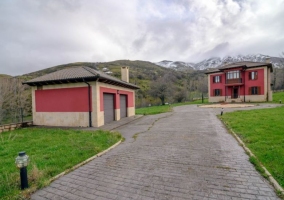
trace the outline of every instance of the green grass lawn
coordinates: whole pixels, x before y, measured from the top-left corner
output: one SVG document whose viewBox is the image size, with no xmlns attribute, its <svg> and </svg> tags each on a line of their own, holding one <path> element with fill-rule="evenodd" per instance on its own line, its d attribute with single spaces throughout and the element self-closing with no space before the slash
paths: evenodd
<svg viewBox="0 0 284 200">
<path fill-rule="evenodd" d="M 283 101 L 282 102 L 283 105 L 284 103 L 284 92 L 276 92 L 274 93 L 273 94 L 273 102 L 278 103 L 279 103 L 279 100 Z"/>
<path fill-rule="evenodd" d="M 230 128 L 239 136 L 250 150 L 254 153 L 257 158 L 268 170 L 279 183 L 284 188 L 284 121 L 283 123 L 284 115 L 284 106 L 278 108 L 244 111 L 240 111 L 229 113 L 225 113 L 221 118 L 227 125 Z"/>
<path fill-rule="evenodd" d="M 152 115 L 161 113 L 170 112 L 172 109 L 173 108 L 169 105 L 163 105 L 161 106 L 157 106 L 145 107 L 136 109 L 136 115 Z"/>
<path fill-rule="evenodd" d="M 111 133 L 107 131 L 90 131 L 68 130 L 53 129 L 33 128 L 25 128 L 9 132 L 0 133 L 0 199 L 20 199 L 36 189 L 48 185 L 51 178 L 64 171 L 89 158 L 106 149 L 119 141 L 123 137 L 117 133 Z M 26 153 L 30 158 L 30 163 L 28 167 L 28 173 L 30 189 L 23 192 L 20 192 L 19 170 L 15 167 L 15 159 L 20 151 L 26 151 Z"/>
<path fill-rule="evenodd" d="M 145 107 L 136 109 L 136 115 L 151 115 L 163 113 L 172 111 L 172 107 L 180 106 L 185 105 L 198 104 L 202 104 L 202 100 L 198 100 L 190 102 L 177 103 L 169 105 L 153 106 L 149 107 Z M 204 99 L 204 103 L 208 103 L 208 99 Z"/>
</svg>

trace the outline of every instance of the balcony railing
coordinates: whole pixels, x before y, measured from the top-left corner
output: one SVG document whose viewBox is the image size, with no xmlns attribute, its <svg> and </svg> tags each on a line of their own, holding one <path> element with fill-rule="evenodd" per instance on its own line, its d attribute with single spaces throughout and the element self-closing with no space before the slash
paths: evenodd
<svg viewBox="0 0 284 200">
<path fill-rule="evenodd" d="M 228 79 L 226 80 L 226 84 L 230 84 L 243 83 L 242 80 L 242 78 L 239 78 L 235 79 Z"/>
</svg>

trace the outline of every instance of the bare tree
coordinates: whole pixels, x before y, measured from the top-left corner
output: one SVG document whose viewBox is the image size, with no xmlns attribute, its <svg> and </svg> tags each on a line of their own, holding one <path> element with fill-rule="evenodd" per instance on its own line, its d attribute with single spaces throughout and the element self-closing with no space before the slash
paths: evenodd
<svg viewBox="0 0 284 200">
<path fill-rule="evenodd" d="M 283 51 L 280 55 L 280 58 L 278 62 L 278 66 L 276 67 L 274 67 L 273 72 L 271 75 L 271 77 L 273 81 L 273 90 L 283 90 L 284 88 L 284 53 Z"/>
<path fill-rule="evenodd" d="M 19 121 L 20 115 L 20 109 L 24 110 L 27 112 L 31 112 L 31 93 L 28 86 L 24 85 L 22 85 L 22 79 L 17 78 L 13 77 L 14 78 L 4 78 L 0 79 L 0 111 L 1 117 L 0 122 L 2 121 L 4 116 L 4 111 L 6 116 L 9 115 L 9 118 L 12 118 L 14 122 L 15 121 Z"/>
<path fill-rule="evenodd" d="M 152 82 L 151 87 L 150 91 L 149 89 L 149 93 L 152 97 L 159 98 L 161 101 L 162 105 L 166 105 L 165 104 L 166 99 L 169 99 L 172 93 L 173 83 L 173 81 L 174 77 L 173 77 L 169 74 L 165 74 L 164 76 L 158 79 L 154 82 Z"/>
<path fill-rule="evenodd" d="M 281 74 L 282 74 L 281 78 L 281 82 L 280 86 L 281 88 L 279 89 L 284 89 L 284 52 L 282 52 L 280 64 L 280 68 L 282 72 Z"/>
<path fill-rule="evenodd" d="M 179 88 L 175 93 L 174 97 L 175 101 L 179 103 L 186 99 L 187 95 L 187 91 L 186 88 Z"/>
</svg>

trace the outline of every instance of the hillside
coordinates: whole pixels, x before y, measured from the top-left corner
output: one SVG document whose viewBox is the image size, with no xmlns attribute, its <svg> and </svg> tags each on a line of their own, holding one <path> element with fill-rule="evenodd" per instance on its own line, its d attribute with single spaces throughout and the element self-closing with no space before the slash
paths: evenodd
<svg viewBox="0 0 284 200">
<path fill-rule="evenodd" d="M 29 80 L 43 75 L 67 68 L 83 66 L 87 66 L 94 69 L 102 71 L 119 79 L 120 79 L 121 75 L 121 70 L 120 72 L 122 66 L 130 66 L 130 83 L 138 85 L 143 89 L 147 89 L 149 87 L 149 83 L 153 80 L 155 80 L 159 77 L 164 76 L 165 73 L 169 71 L 173 71 L 172 69 L 168 69 L 157 65 L 150 62 L 142 61 L 117 60 L 119 61 L 93 63 L 87 62 L 81 62 L 65 64 L 52 67 L 19 76 L 19 78 L 22 78 L 26 80 Z"/>
<path fill-rule="evenodd" d="M 180 71 L 168 68 L 162 67 L 150 62 L 144 61 L 116 60 L 118 61 L 106 62 L 99 62 L 95 63 L 85 62 L 81 62 L 65 64 L 52 67 L 19 76 L 21 78 L 25 80 L 29 80 L 39 76 L 60 70 L 72 67 L 86 66 L 102 71 L 119 79 L 120 79 L 121 75 L 121 70 L 120 72 L 122 66 L 130 66 L 130 83 L 138 85 L 141 89 L 136 92 L 136 105 L 140 107 L 150 104 L 158 104 L 160 103 L 159 99 L 149 94 L 152 85 L 158 82 L 160 82 L 163 77 L 168 76 L 167 84 L 170 84 L 171 88 L 175 88 L 173 93 L 171 94 L 172 98 L 166 101 L 175 101 L 173 98 L 177 91 L 183 91 L 187 90 L 192 92 L 199 90 L 200 86 L 206 85 L 206 75 L 204 75 L 203 71 L 198 71 L 191 69 Z M 189 92 L 186 92 L 183 99 L 191 99 Z M 202 82 L 202 84 L 198 83 Z"/>
<path fill-rule="evenodd" d="M 102 71 L 106 71 L 102 69 L 107 68 L 107 72 L 110 71 L 112 72 L 111 76 L 112 75 L 119 78 L 120 76 L 120 67 L 123 66 L 127 66 L 131 67 L 130 75 L 142 76 L 145 74 L 149 74 L 145 76 L 150 76 L 151 72 L 155 74 L 162 74 L 166 71 L 168 71 L 168 69 L 166 69 L 153 63 L 145 61 L 137 61 L 121 60 L 117 60 L 119 61 L 105 62 L 98 62 L 94 63 L 86 62 L 79 62 L 60 65 L 48 68 L 30 73 L 22 75 L 21 77 L 25 77 L 27 80 L 40 76 L 60 70 L 72 67 L 87 66 L 91 68 L 96 69 Z"/>
<path fill-rule="evenodd" d="M 4 74 L 0 74 L 0 79 L 3 78 L 11 78 L 12 76 Z"/>
<path fill-rule="evenodd" d="M 96 63 L 84 62 L 75 62 L 77 63 L 72 63 L 60 65 L 51 67 L 41 70 L 33 72 L 19 76 L 18 77 L 23 79 L 28 80 L 41 76 L 47 74 L 64 69 L 72 67 L 85 66 L 92 67 L 90 68 L 95 68 Z"/>
<path fill-rule="evenodd" d="M 158 63 L 153 63 L 145 61 L 140 61 L 120 60 L 109 62 L 82 62 L 72 63 L 55 66 L 20 76 L 18 77 L 27 80 L 46 74 L 70 67 L 87 66 L 102 71 L 119 79 L 121 76 L 120 68 L 123 66 L 130 66 L 130 83 L 138 85 L 141 89 L 136 92 L 136 104 L 138 107 L 152 104 L 152 105 L 160 103 L 159 99 L 156 94 L 157 92 L 150 91 L 161 83 L 165 83 L 171 91 L 167 95 L 166 101 L 172 102 L 186 100 L 191 100 L 189 99 L 200 97 L 202 93 L 207 93 L 207 77 L 204 73 L 207 69 L 219 67 L 223 62 L 235 62 L 244 60 L 248 60 L 260 62 L 265 62 L 265 60 L 268 56 L 260 54 L 253 55 L 248 55 L 244 56 L 240 55 L 235 57 L 229 56 L 223 58 L 215 57 L 204 60 L 198 63 L 189 63 L 177 61 L 171 61 L 165 60 Z M 271 78 L 273 85 L 273 89 L 280 89 L 284 87 L 284 70 L 281 66 L 282 62 L 284 62 L 283 58 L 274 57 L 270 57 L 270 61 L 274 64 L 274 72 Z"/>
</svg>

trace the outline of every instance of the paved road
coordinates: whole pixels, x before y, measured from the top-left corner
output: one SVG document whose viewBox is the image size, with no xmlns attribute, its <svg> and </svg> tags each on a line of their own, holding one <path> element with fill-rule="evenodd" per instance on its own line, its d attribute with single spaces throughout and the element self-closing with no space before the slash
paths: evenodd
<svg viewBox="0 0 284 200">
<path fill-rule="evenodd" d="M 217 109 L 200 108 L 196 106 L 184 106 L 175 108 L 174 112 L 152 116 L 146 116 L 118 129 L 127 140 L 113 150 L 53 182 L 50 186 L 38 191 L 33 195 L 31 199 L 94 199 L 98 200 L 109 199 L 143 199 L 147 200 L 156 199 L 164 200 L 169 199 L 181 200 L 186 199 L 278 199 L 271 185 L 255 171 L 246 154 L 236 141 L 226 130 L 216 116 Z M 134 133 L 137 137 L 133 138 Z"/>
</svg>

